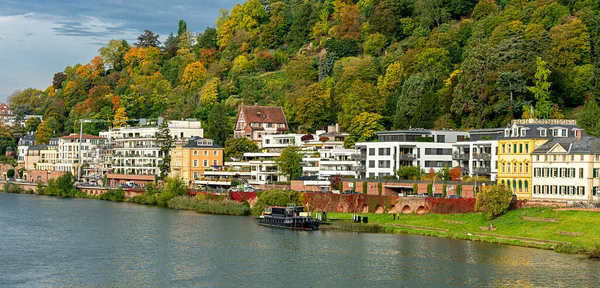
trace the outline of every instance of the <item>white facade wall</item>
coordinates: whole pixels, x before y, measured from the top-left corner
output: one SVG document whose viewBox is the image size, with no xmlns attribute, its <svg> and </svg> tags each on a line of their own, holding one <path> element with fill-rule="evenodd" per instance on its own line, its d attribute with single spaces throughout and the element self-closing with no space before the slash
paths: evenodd
<svg viewBox="0 0 600 288">
<path fill-rule="evenodd" d="M 532 164 L 533 173 L 532 186 L 532 199 L 543 200 L 578 201 L 599 201 L 598 191 L 600 184 L 600 162 L 596 161 L 597 156 L 592 155 L 556 154 L 534 154 Z"/>
<path fill-rule="evenodd" d="M 453 145 L 453 167 L 460 167 L 463 169 L 463 173 L 472 177 L 476 175 L 489 175 L 491 181 L 495 181 L 497 179 L 498 171 L 498 140 L 481 140 L 479 141 L 472 141 L 458 142 Z"/>
</svg>

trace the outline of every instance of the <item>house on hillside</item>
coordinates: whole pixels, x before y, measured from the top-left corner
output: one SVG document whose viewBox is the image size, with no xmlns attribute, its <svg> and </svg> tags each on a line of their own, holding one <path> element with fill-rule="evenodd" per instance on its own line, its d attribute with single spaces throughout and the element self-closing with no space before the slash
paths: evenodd
<svg viewBox="0 0 600 288">
<path fill-rule="evenodd" d="M 258 106 L 240 106 L 238 109 L 238 113 L 234 129 L 234 137 L 238 138 L 245 137 L 255 142 L 260 148 L 262 145 L 262 135 L 278 134 L 282 134 L 289 130 L 289 127 L 282 107 L 272 106 Z"/>
</svg>

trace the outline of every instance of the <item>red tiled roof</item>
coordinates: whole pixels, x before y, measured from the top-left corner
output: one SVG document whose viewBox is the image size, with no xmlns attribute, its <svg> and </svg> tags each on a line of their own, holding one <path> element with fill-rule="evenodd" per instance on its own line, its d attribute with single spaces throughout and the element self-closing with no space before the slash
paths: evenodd
<svg viewBox="0 0 600 288">
<path fill-rule="evenodd" d="M 239 109 L 244 112 L 246 123 L 283 123 L 287 125 L 287 121 L 284 114 L 282 107 L 278 106 L 243 106 Z"/>
<path fill-rule="evenodd" d="M 93 135 L 87 134 L 83 133 L 85 134 L 82 134 L 82 138 L 85 139 L 105 139 L 105 138 Z M 80 137 L 80 135 L 78 134 L 71 134 L 67 136 L 65 136 L 59 137 L 62 139 L 79 139 Z"/>
</svg>

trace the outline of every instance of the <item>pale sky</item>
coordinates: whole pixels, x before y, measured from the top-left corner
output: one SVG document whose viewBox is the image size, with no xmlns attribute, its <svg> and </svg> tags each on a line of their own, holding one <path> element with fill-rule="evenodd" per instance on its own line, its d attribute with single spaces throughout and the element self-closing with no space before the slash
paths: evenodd
<svg viewBox="0 0 600 288">
<path fill-rule="evenodd" d="M 107 44 L 110 39 L 126 39 L 131 45 L 143 30 L 148 29 L 161 35 L 163 41 L 170 32 L 176 33 L 179 19 L 185 19 L 189 31 L 202 32 L 208 26 L 214 27 L 221 7 L 230 10 L 239 0 L 213 0 L 209 1 L 197 0 L 98 0 L 94 1 L 84 0 L 0 0 L 0 99 L 3 103 L 14 90 L 32 87 L 43 90 L 51 84 L 54 73 L 63 71 L 66 66 L 72 66 L 78 63 L 86 64 L 97 54 L 98 49 Z"/>
</svg>

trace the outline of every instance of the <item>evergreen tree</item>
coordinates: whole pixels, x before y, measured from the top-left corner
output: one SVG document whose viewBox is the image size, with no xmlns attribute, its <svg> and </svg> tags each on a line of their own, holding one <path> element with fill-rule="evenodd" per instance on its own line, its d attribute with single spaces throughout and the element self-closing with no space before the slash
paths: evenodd
<svg viewBox="0 0 600 288">
<path fill-rule="evenodd" d="M 584 103 L 584 109 L 580 119 L 577 124 L 585 130 L 586 134 L 596 137 L 600 137 L 600 108 L 595 99 L 590 99 Z"/>
<path fill-rule="evenodd" d="M 207 122 L 208 127 L 206 131 L 208 137 L 214 140 L 218 145 L 224 146 L 227 139 L 230 134 L 230 126 L 229 121 L 227 115 L 227 110 L 224 104 L 218 103 L 213 106 Z"/>
<path fill-rule="evenodd" d="M 159 156 L 163 157 L 161 161 L 158 166 L 160 171 L 160 178 L 165 179 L 168 175 L 170 171 L 170 164 L 171 160 L 170 151 L 175 141 L 171 134 L 170 135 L 170 130 L 168 126 L 168 120 L 164 119 L 159 126 L 159 131 L 155 141 L 160 148 Z"/>
<path fill-rule="evenodd" d="M 302 171 L 302 156 L 300 153 L 300 148 L 295 146 L 289 146 L 283 150 L 280 156 L 276 160 L 280 172 L 284 175 L 288 176 L 288 180 L 292 180 L 297 177 L 301 175 Z"/>
</svg>

